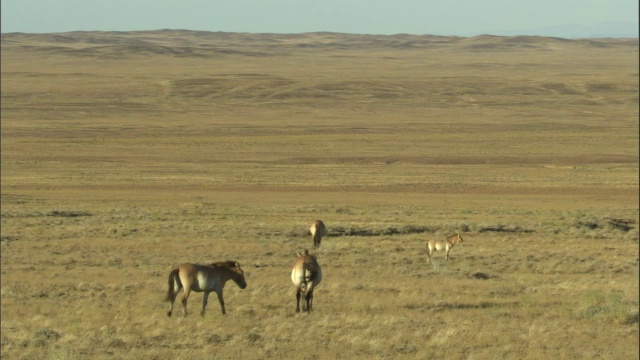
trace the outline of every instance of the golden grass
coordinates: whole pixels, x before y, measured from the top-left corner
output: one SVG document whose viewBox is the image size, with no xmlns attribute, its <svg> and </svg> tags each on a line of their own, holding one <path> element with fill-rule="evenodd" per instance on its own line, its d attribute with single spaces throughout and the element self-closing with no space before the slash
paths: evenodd
<svg viewBox="0 0 640 360">
<path fill-rule="evenodd" d="M 482 359 L 599 358 L 638 358 L 638 42 L 634 39 L 569 40 L 532 37 L 496 37 L 370 36 L 324 33 L 289 35 L 157 31 L 128 33 L 2 34 L 2 279 L 2 358 L 19 359 L 150 358 L 415 358 Z M 249 283 L 244 291 L 229 283 L 225 293 L 227 316 L 223 317 L 213 296 L 204 319 L 197 314 L 203 295 L 193 294 L 189 302 L 190 316 L 166 318 L 165 288 L 169 270 L 180 262 L 209 262 L 230 259 L 242 263 Z M 289 278 L 295 252 L 312 246 L 307 226 L 320 217 L 331 231 L 316 254 L 326 277 L 316 290 L 313 314 L 295 314 L 295 293 Z M 426 242 L 461 230 L 466 244 L 454 248 L 447 263 L 438 251 L 431 266 L 426 264 Z"/>
</svg>

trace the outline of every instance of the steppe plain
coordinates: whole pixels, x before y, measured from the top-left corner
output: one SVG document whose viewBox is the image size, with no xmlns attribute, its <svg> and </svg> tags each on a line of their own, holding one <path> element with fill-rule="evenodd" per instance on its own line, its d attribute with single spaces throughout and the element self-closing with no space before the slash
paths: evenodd
<svg viewBox="0 0 640 360">
<path fill-rule="evenodd" d="M 3 359 L 559 359 L 638 359 L 638 141 L 638 39 L 567 39 L 536 37 L 375 36 L 328 33 L 287 34 L 248 34 L 161 30 L 144 32 L 80 32 L 53 34 L 2 34 L 1 341 Z M 227 315 L 223 317 L 213 295 L 204 318 L 198 315 L 202 293 L 191 294 L 188 317 L 167 317 L 164 299 L 169 271 L 181 262 L 207 263 L 227 259 L 242 263 L 249 286 L 243 290 L 228 282 L 225 294 Z M 296 252 L 312 246 L 307 226 L 316 218 L 324 220 L 331 232 L 316 253 L 325 277 L 316 290 L 313 313 L 296 315 L 290 271 Z M 460 231 L 466 242 L 452 250 L 449 262 L 438 252 L 432 265 L 426 265 L 426 242 Z"/>
</svg>

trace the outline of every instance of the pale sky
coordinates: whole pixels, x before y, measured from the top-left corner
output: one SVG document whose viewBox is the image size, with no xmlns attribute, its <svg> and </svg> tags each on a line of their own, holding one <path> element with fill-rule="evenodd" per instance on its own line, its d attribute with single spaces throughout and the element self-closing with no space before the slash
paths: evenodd
<svg viewBox="0 0 640 360">
<path fill-rule="evenodd" d="M 1 33 L 13 32 L 42 33 L 78 31 L 129 31 L 171 29 L 235 32 L 268 33 L 295 33 L 323 31 L 365 34 L 396 34 L 400 33 L 471 36 L 483 34 L 502 35 L 538 35 L 568 37 L 581 37 L 570 33 L 578 30 L 596 32 L 604 28 L 627 33 L 627 37 L 638 37 L 638 0 L 99 0 L 1 0 Z"/>
</svg>

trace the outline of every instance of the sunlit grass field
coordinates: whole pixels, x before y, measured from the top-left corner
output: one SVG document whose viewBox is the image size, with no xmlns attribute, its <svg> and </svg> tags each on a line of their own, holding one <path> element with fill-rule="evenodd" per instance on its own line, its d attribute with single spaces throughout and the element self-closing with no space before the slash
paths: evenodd
<svg viewBox="0 0 640 360">
<path fill-rule="evenodd" d="M 1 329 L 3 359 L 273 359 L 638 359 L 638 275 L 638 39 L 563 39 L 528 37 L 369 36 L 325 33 L 289 35 L 158 31 L 126 33 L 2 34 Z M 226 317 L 212 294 L 204 318 L 199 315 L 202 293 L 191 293 L 185 318 L 178 303 L 174 316 L 168 319 L 165 297 L 169 271 L 182 262 L 207 263 L 234 259 L 243 266 L 249 286 L 242 291 L 230 281 L 225 289 Z M 289 276 L 297 252 L 307 249 L 316 254 L 325 276 L 315 292 L 313 313 L 295 313 L 295 292 Z M 464 237 L 464 245 L 454 247 L 447 262 L 440 251 L 428 265 L 426 242 L 458 232 Z M 314 251 L 308 228 L 318 218 L 330 229 L 320 248 Z"/>
</svg>

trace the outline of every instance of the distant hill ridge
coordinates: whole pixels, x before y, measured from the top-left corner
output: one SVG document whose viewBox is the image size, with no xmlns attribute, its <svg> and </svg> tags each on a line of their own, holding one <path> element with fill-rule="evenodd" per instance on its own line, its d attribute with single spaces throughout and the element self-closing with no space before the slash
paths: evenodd
<svg viewBox="0 0 640 360">
<path fill-rule="evenodd" d="M 146 54 L 180 56 L 209 56 L 215 54 L 230 54 L 253 56 L 266 56 L 278 49 L 300 49 L 329 48 L 342 50 L 376 48 L 415 49 L 435 49 L 441 47 L 457 47 L 461 49 L 481 51 L 493 50 L 528 49 L 552 49 L 559 46 L 638 47 L 638 38 L 571 39 L 536 36 L 506 36 L 482 35 L 470 37 L 402 34 L 388 35 L 376 35 L 318 32 L 290 34 L 215 32 L 161 29 L 163 30 L 119 32 L 83 31 L 60 33 L 29 34 L 25 33 L 6 33 L 1 35 L 3 50 L 10 50 L 13 46 L 26 47 L 30 50 L 51 52 L 62 51 L 69 55 L 88 56 L 108 53 L 114 56 L 125 54 Z"/>
</svg>

